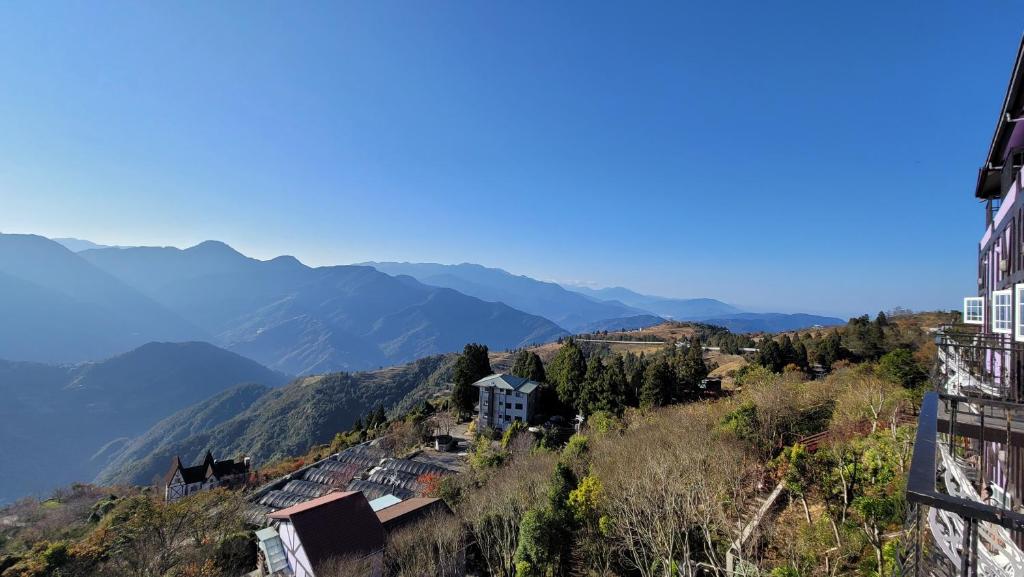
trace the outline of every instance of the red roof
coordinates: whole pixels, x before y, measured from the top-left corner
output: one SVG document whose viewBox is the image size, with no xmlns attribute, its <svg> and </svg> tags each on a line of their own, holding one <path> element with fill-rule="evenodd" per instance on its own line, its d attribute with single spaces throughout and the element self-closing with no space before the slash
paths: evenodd
<svg viewBox="0 0 1024 577">
<path fill-rule="evenodd" d="M 333 557 L 348 555 L 365 555 L 381 550 L 384 545 L 384 529 L 365 497 L 359 492 L 336 492 L 268 514 L 271 519 L 291 522 L 305 552 L 314 567 Z"/>
</svg>

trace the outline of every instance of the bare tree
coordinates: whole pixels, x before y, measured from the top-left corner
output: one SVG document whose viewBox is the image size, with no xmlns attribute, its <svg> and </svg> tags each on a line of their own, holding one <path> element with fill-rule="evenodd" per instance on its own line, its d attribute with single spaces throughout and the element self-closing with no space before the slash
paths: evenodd
<svg viewBox="0 0 1024 577">
<path fill-rule="evenodd" d="M 377 574 L 374 567 L 379 567 L 381 563 L 380 554 L 374 554 L 369 556 L 353 555 L 348 555 L 330 558 L 318 565 L 315 570 L 317 577 L 372 577 Z"/>
<path fill-rule="evenodd" d="M 463 574 L 465 560 L 464 541 L 462 537 L 462 528 L 458 520 L 448 512 L 431 514 L 431 515 L 390 535 L 385 551 L 385 566 L 390 577 L 457 577 Z"/>
<path fill-rule="evenodd" d="M 523 515 L 541 499 L 545 491 L 554 460 L 552 455 L 542 454 L 526 459 L 516 459 L 485 481 L 482 487 L 468 495 L 457 511 L 477 543 L 489 576 L 514 577 L 515 571 L 514 556 L 518 545 L 519 525 Z"/>
</svg>

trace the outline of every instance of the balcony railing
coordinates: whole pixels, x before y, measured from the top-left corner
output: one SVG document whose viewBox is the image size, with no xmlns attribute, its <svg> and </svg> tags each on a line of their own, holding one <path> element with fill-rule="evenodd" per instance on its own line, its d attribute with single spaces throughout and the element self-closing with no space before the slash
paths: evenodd
<svg viewBox="0 0 1024 577">
<path fill-rule="evenodd" d="M 907 524 L 898 557 L 901 575 L 919 577 L 930 575 L 989 576 L 1007 576 L 1024 575 L 1024 554 L 1020 546 L 1024 539 L 1024 516 L 1021 512 L 1021 489 L 1014 466 L 1024 452 L 1024 406 L 1013 402 L 930 392 L 923 399 L 907 487 L 908 514 Z"/>
<path fill-rule="evenodd" d="M 976 332 L 954 328 L 944 328 L 935 336 L 938 352 L 936 382 L 940 393 L 1005 401 L 1024 402 L 1021 383 L 1024 366 L 1024 343 L 1015 342 L 1012 335 Z"/>
</svg>

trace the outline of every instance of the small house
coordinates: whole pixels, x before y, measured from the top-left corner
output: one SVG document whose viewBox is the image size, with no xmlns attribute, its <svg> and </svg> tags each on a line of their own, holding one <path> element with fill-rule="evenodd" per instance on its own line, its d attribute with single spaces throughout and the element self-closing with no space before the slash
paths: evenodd
<svg viewBox="0 0 1024 577">
<path fill-rule="evenodd" d="M 164 479 L 165 487 L 165 501 L 171 502 L 200 491 L 207 490 L 217 487 L 234 487 L 245 483 L 248 478 L 250 463 L 248 457 L 238 461 L 231 459 L 216 461 L 211 453 L 207 452 L 203 462 L 198 465 L 186 467 L 182 463 L 180 457 L 176 456 L 173 460 L 170 468 Z"/>
</svg>

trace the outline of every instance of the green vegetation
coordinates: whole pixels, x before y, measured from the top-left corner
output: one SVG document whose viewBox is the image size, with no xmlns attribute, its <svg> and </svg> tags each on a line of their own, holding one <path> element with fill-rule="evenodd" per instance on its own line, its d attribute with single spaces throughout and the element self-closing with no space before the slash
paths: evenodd
<svg viewBox="0 0 1024 577">
<path fill-rule="evenodd" d="M 244 503 L 239 494 L 221 490 L 201 492 L 169 505 L 148 492 L 119 490 L 101 497 L 97 488 L 79 485 L 66 492 L 59 492 L 47 502 L 58 506 L 44 507 L 30 499 L 4 511 L 18 516 L 20 524 L 3 526 L 0 552 L 0 574 L 4 577 L 171 576 L 234 577 L 255 567 L 256 548 L 252 533 L 246 530 L 243 520 Z"/>
<path fill-rule="evenodd" d="M 546 368 L 534 351 L 518 352 L 514 369 L 521 374 L 546 375 L 564 411 L 582 410 L 587 418 L 584 432 L 571 436 L 562 448 L 549 432 L 536 437 L 518 423 L 497 439 L 492 431 L 479 431 L 472 440 L 467 472 L 429 482 L 431 492 L 451 504 L 457 519 L 431 521 L 444 532 L 406 531 L 383 555 L 388 577 L 407 574 L 449 575 L 452 552 L 469 543 L 466 558 L 470 573 L 506 577 L 551 577 L 586 576 L 665 577 L 724 572 L 726 554 L 761 499 L 780 482 L 785 490 L 780 510 L 766 518 L 755 539 L 741 551 L 742 562 L 771 575 L 889 575 L 905 508 L 903 497 L 914 432 L 902 419 L 924 380 L 924 362 L 932 352 L 920 321 L 882 316 L 876 320 L 854 319 L 845 327 L 825 333 L 806 332 L 761 338 L 759 345 L 773 353 L 738 372 L 736 394 L 702 401 L 698 384 L 709 372 L 697 335 L 647 355 L 611 354 L 605 349 L 585 350 L 567 339 Z M 63 496 L 25 506 L 19 517 L 32 522 L 0 528 L 0 577 L 95 575 L 210 576 L 237 574 L 251 566 L 251 541 L 241 529 L 237 496 L 217 490 L 168 506 L 139 491 L 103 492 L 84 490 L 74 500 Z M 281 474 L 342 448 L 375 437 L 392 455 L 402 455 L 455 421 L 457 398 L 415 404 L 401 416 L 366 397 L 346 428 L 339 428 L 301 457 L 279 461 L 271 472 Z M 463 382 L 489 368 L 484 347 L 470 345 L 459 359 L 423 363 L 415 375 L 436 380 L 461 371 Z M 311 378 L 304 384 L 315 396 L 301 398 L 316 405 L 320 387 L 352 384 L 350 375 Z M 836 353 L 840 356 L 824 378 L 810 379 L 811 359 Z M 360 575 L 359 571 L 339 561 L 336 575 Z M 828 432 L 808 447 L 807 436 Z"/>
<path fill-rule="evenodd" d="M 481 435 L 475 443 L 469 472 L 446 480 L 437 491 L 453 506 L 475 545 L 469 553 L 470 571 L 503 577 L 620 576 L 659 577 L 724 572 L 726 553 L 759 502 L 779 482 L 784 488 L 781 510 L 765 519 L 756 539 L 741 551 L 742 562 L 771 575 L 889 575 L 905 508 L 903 496 L 914 431 L 901 420 L 924 380 L 923 363 L 929 351 L 927 332 L 911 319 L 890 320 L 884 316 L 874 321 L 854 318 L 848 326 L 821 334 L 809 332 L 761 338 L 771 357 L 742 369 L 736 380 L 743 390 L 732 396 L 697 404 L 697 384 L 709 371 L 696 338 L 648 356 L 607 354 L 598 348 L 587 353 L 567 339 L 547 368 L 548 377 L 588 416 L 585 434 L 573 435 L 560 451 L 517 431 L 505 435 L 500 445 Z M 830 375 L 811 381 L 811 361 L 818 355 L 838 355 Z M 830 433 L 808 449 L 800 440 L 824 431 Z"/>
<path fill-rule="evenodd" d="M 473 387 L 473 383 L 484 377 L 492 374 L 487 347 L 483 345 L 472 343 L 465 346 L 463 352 L 455 363 L 452 379 L 453 383 L 452 398 L 455 406 L 461 414 L 471 414 L 479 392 Z"/>
</svg>

